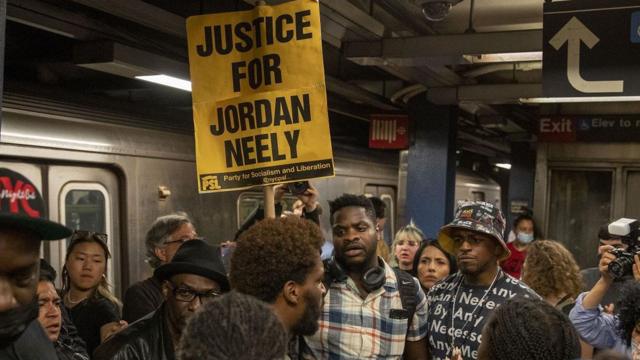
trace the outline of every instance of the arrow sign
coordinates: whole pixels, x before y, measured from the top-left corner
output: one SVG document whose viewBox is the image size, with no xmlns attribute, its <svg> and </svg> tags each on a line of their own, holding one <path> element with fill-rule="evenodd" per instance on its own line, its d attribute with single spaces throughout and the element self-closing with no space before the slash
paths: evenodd
<svg viewBox="0 0 640 360">
<path fill-rule="evenodd" d="M 585 93 L 622 93 L 624 90 L 624 81 L 620 80 L 610 81 L 591 81 L 584 79 L 580 73 L 580 58 L 581 42 L 585 44 L 590 50 L 601 40 L 578 19 L 574 16 L 557 32 L 549 42 L 557 51 L 567 42 L 567 77 L 570 84 L 578 91 Z"/>
</svg>

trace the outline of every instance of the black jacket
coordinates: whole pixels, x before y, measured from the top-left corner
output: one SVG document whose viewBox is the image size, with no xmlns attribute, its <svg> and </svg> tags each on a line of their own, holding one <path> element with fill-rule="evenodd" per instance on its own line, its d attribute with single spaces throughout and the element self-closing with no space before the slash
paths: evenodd
<svg viewBox="0 0 640 360">
<path fill-rule="evenodd" d="M 52 343 L 46 335 L 37 319 L 34 319 L 18 339 L 10 345 L 0 348 L 0 359 L 5 360 L 56 360 L 57 356 Z"/>
<path fill-rule="evenodd" d="M 82 339 L 79 335 L 65 307 L 61 305 L 62 319 L 62 324 L 59 336 L 54 345 L 59 360 L 88 360 L 89 358 L 84 341 Z"/>
<path fill-rule="evenodd" d="M 150 313 L 158 309 L 164 300 L 160 280 L 152 276 L 129 287 L 124 294 L 123 319 L 127 321 L 130 324 L 144 317 Z"/>
<path fill-rule="evenodd" d="M 154 312 L 131 324 L 126 328 L 101 345 L 95 350 L 93 360 L 144 360 L 148 359 L 161 360 L 175 360 L 175 354 L 170 333 L 165 324 L 165 305 L 162 305 L 159 309 Z"/>
</svg>

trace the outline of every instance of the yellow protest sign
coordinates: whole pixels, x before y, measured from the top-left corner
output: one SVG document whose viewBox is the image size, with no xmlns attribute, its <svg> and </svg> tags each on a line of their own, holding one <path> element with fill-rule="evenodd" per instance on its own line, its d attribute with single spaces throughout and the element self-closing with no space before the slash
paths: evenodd
<svg viewBox="0 0 640 360">
<path fill-rule="evenodd" d="M 296 181 L 334 175 L 334 169 L 328 118 L 320 23 L 319 4 L 312 0 L 298 0 L 275 6 L 258 6 L 249 11 L 214 14 L 190 17 L 187 22 L 190 70 L 191 74 L 196 158 L 200 192 L 229 191 L 265 184 Z"/>
</svg>

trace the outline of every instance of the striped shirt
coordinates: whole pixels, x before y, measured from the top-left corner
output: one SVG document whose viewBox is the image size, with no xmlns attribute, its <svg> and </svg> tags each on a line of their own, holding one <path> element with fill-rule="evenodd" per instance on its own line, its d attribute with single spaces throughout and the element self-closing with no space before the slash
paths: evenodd
<svg viewBox="0 0 640 360">
<path fill-rule="evenodd" d="M 390 314 L 391 310 L 403 310 L 402 304 L 396 276 L 393 270 L 388 264 L 384 263 L 386 280 L 382 287 L 368 294 L 365 299 L 361 298 L 354 281 L 348 277 L 346 282 L 332 281 L 325 299 L 318 332 L 307 339 L 307 343 L 319 359 L 400 359 L 403 353 L 406 341 L 419 341 L 427 336 L 427 304 L 426 297 L 417 280 L 414 278 L 418 301 L 410 329 L 407 330 L 408 319 L 392 318 Z"/>
</svg>

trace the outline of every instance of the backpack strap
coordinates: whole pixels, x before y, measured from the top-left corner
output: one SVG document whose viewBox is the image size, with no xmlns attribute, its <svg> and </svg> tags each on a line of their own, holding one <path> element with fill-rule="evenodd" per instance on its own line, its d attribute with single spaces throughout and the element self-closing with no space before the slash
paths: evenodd
<svg viewBox="0 0 640 360">
<path fill-rule="evenodd" d="M 408 273 L 402 270 L 395 268 L 393 268 L 397 279 L 398 289 L 400 296 L 403 309 L 408 313 L 407 331 L 411 327 L 413 319 L 417 306 L 417 296 L 418 290 L 415 282 L 413 277 Z"/>
</svg>

